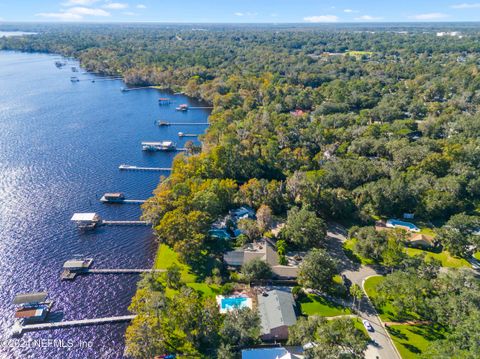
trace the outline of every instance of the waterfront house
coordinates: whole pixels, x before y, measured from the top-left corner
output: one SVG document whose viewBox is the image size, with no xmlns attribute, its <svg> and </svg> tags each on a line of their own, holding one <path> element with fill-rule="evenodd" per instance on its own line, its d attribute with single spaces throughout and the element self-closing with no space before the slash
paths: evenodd
<svg viewBox="0 0 480 359">
<path fill-rule="evenodd" d="M 269 240 L 265 239 L 258 242 L 248 244 L 244 247 L 235 249 L 224 254 L 224 261 L 229 267 L 238 268 L 244 264 L 256 258 L 258 258 L 269 264 L 272 269 L 273 274 L 277 277 L 282 278 L 296 278 L 298 274 L 298 267 L 303 257 L 303 253 L 289 254 L 287 256 L 287 265 L 280 265 L 279 261 L 279 257 L 273 245 Z"/>
<path fill-rule="evenodd" d="M 265 341 L 284 340 L 288 339 L 288 328 L 296 323 L 295 305 L 295 301 L 291 292 L 286 290 L 276 289 L 257 295 L 258 310 L 261 321 L 261 339 Z"/>
<path fill-rule="evenodd" d="M 426 234 L 417 233 L 411 235 L 407 238 L 408 242 L 411 247 L 422 248 L 430 248 L 434 246 L 434 240 L 432 236 L 424 235 Z"/>
<path fill-rule="evenodd" d="M 235 223 L 242 219 L 256 219 L 255 211 L 252 208 L 245 206 L 240 207 L 240 208 L 230 211 L 230 216 L 231 214 L 232 219 Z"/>
</svg>

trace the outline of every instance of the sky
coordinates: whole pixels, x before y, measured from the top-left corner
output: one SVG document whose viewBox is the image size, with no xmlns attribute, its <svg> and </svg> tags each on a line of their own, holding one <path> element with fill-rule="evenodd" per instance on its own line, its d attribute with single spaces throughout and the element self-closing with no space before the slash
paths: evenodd
<svg viewBox="0 0 480 359">
<path fill-rule="evenodd" d="M 169 22 L 200 23 L 310 23 L 375 22 L 428 22 L 451 21 L 480 21 L 480 1 L 465 2 L 452 0 L 328 0 L 0 0 L 0 21 L 99 22 Z"/>
</svg>

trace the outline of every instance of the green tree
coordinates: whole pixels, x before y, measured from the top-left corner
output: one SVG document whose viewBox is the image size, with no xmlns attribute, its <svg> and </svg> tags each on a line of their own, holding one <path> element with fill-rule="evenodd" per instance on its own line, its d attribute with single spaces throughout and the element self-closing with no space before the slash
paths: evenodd
<svg viewBox="0 0 480 359">
<path fill-rule="evenodd" d="M 255 258 L 245 263 L 244 263 L 241 269 L 241 273 L 247 282 L 251 282 L 255 280 L 267 279 L 271 278 L 272 274 L 271 268 L 269 264 L 259 258 Z"/>
<path fill-rule="evenodd" d="M 324 291 L 328 291 L 333 286 L 333 277 L 338 273 L 338 262 L 334 259 L 323 249 L 314 249 L 308 253 L 303 260 L 299 268 L 298 281 L 304 288 L 310 288 Z"/>
<path fill-rule="evenodd" d="M 467 215 L 464 212 L 451 217 L 445 225 L 437 231 L 437 239 L 454 255 L 465 257 L 471 255 L 473 249 L 480 245 L 480 241 L 479 236 L 475 234 L 480 228 L 480 217 Z"/>
<path fill-rule="evenodd" d="M 168 288 L 178 289 L 180 287 L 181 283 L 181 269 L 178 265 L 174 264 L 174 265 L 168 267 L 166 272 L 165 273 L 165 278 L 166 284 Z"/>
<path fill-rule="evenodd" d="M 364 297 L 364 293 L 360 286 L 356 284 L 354 284 L 350 287 L 349 292 L 353 299 L 353 307 L 356 308 L 356 307 L 360 302 L 363 297 Z"/>
<path fill-rule="evenodd" d="M 288 213 L 287 221 L 285 226 L 280 233 L 281 237 L 301 249 L 309 249 L 313 247 L 320 247 L 325 244 L 326 232 L 326 225 L 323 219 L 317 217 L 315 213 L 302 208 L 301 210 L 294 206 Z"/>
<path fill-rule="evenodd" d="M 219 332 L 222 344 L 227 348 L 234 348 L 238 351 L 243 348 L 250 347 L 259 343 L 260 341 L 260 319 L 258 313 L 248 308 L 243 308 L 241 309 L 231 311 L 226 314 Z"/>
<path fill-rule="evenodd" d="M 262 234 L 260 230 L 256 221 L 251 219 L 246 218 L 244 219 L 240 219 L 238 222 L 238 228 L 246 235 L 250 242 L 252 242 L 260 239 Z"/>
</svg>

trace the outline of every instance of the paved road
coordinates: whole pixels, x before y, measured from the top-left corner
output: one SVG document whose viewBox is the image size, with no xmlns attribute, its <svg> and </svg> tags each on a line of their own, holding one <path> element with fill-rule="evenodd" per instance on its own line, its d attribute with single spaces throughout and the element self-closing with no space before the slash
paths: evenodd
<svg viewBox="0 0 480 359">
<path fill-rule="evenodd" d="M 356 284 L 363 288 L 362 284 L 365 279 L 371 276 L 382 274 L 381 268 L 377 268 L 362 266 L 350 260 L 345 254 L 343 250 L 343 243 L 346 239 L 346 233 L 344 229 L 337 225 L 331 225 L 328 232 L 329 242 L 328 248 L 330 253 L 336 257 L 340 262 L 341 271 L 351 282 Z M 376 345 L 369 345 L 366 354 L 366 359 L 401 359 L 391 341 L 390 337 L 382 325 L 377 313 L 372 305 L 367 298 L 363 298 L 359 306 L 359 316 L 369 321 L 374 329 L 374 332 L 369 333 L 371 339 L 375 341 Z"/>
</svg>

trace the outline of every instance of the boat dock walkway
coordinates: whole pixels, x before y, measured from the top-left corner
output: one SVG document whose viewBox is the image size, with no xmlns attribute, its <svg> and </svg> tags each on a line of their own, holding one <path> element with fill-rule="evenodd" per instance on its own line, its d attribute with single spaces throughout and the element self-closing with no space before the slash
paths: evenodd
<svg viewBox="0 0 480 359">
<path fill-rule="evenodd" d="M 139 171 L 171 171 L 172 169 L 173 168 L 154 167 L 142 167 L 130 165 L 120 165 L 119 168 L 120 170 Z"/>
<path fill-rule="evenodd" d="M 128 199 L 116 200 L 108 201 L 110 200 L 105 199 L 104 195 L 100 200 L 102 203 L 111 204 L 142 204 L 146 202 L 147 200 Z"/>
<path fill-rule="evenodd" d="M 144 87 L 127 88 L 122 88 L 121 90 L 122 92 L 126 92 L 145 89 L 151 89 L 155 87 L 150 86 L 146 86 Z"/>
<path fill-rule="evenodd" d="M 106 220 L 102 220 L 100 224 L 105 225 L 112 225 L 116 226 L 121 225 L 127 226 L 136 225 L 149 225 L 151 224 L 147 221 L 118 221 Z"/>
<path fill-rule="evenodd" d="M 168 122 L 158 121 L 157 124 L 159 126 L 167 126 L 180 125 L 184 126 L 197 125 L 209 125 L 209 123 L 207 122 Z"/>
<path fill-rule="evenodd" d="M 164 269 L 143 269 L 135 268 L 125 269 L 117 268 L 115 269 L 89 269 L 83 272 L 79 273 L 80 274 L 126 274 L 147 273 L 162 273 L 167 271 Z"/>
<path fill-rule="evenodd" d="M 23 325 L 17 321 L 12 328 L 13 335 L 21 335 L 25 331 L 32 331 L 49 329 L 53 329 L 78 326 L 93 325 L 112 323 L 131 321 L 137 316 L 135 315 L 127 315 L 123 316 L 107 317 L 101 318 L 76 320 L 45 323 L 35 324 L 31 324 Z"/>
</svg>

